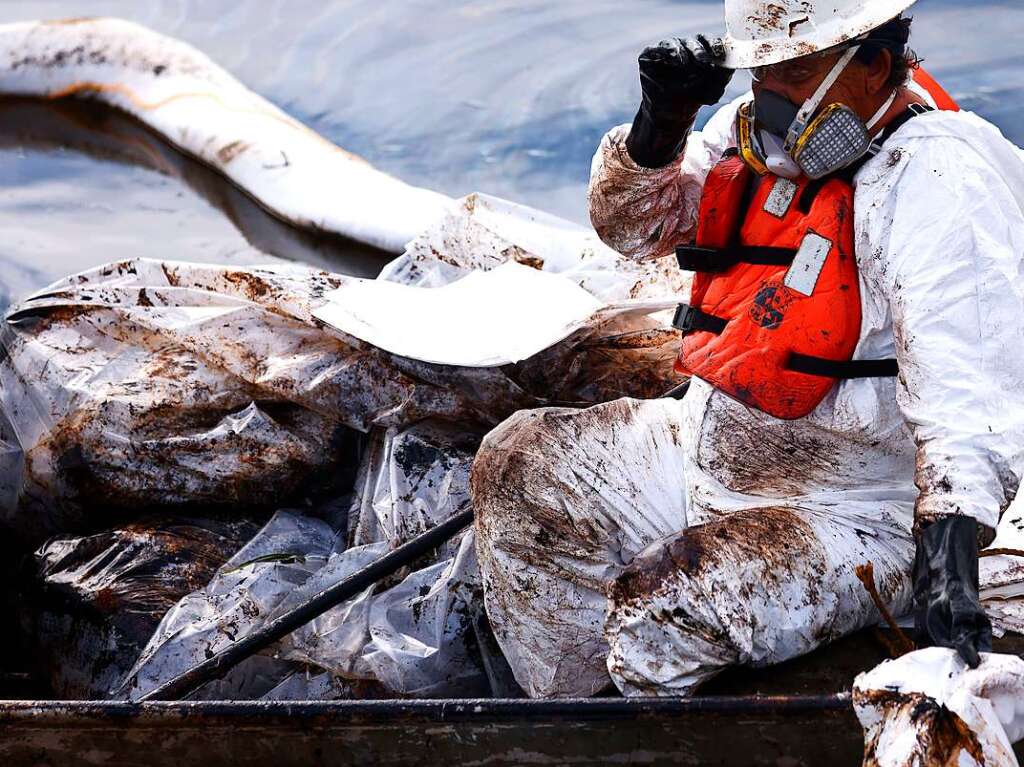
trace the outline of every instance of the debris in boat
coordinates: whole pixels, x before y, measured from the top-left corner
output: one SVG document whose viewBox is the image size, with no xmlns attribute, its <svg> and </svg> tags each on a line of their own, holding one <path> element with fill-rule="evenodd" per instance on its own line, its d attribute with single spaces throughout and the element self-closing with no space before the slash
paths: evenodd
<svg viewBox="0 0 1024 767">
<path fill-rule="evenodd" d="M 406 429 L 392 429 L 371 433 L 357 477 L 354 498 L 348 516 L 348 545 L 353 547 L 386 542 L 393 548 L 408 542 L 453 515 L 469 503 L 468 479 L 470 467 L 483 435 L 482 430 L 440 422 L 424 421 Z M 457 542 L 443 552 L 453 557 L 459 547 Z"/>
<path fill-rule="evenodd" d="M 334 491 L 345 489 L 338 477 L 357 470 L 351 454 L 355 432 L 367 433 L 351 514 L 289 512 L 311 536 L 295 553 L 264 542 L 273 524 L 251 543 L 257 550 L 244 583 L 230 565 L 171 610 L 166 619 L 182 630 L 167 647 L 158 631 L 131 676 L 134 697 L 264 620 L 296 582 L 336 576 L 443 519 L 466 498 L 468 469 L 483 432 L 517 410 L 559 400 L 584 405 L 625 396 L 656 396 L 679 382 L 672 368 L 676 335 L 658 309 L 675 288 L 663 265 L 638 270 L 606 249 L 602 252 L 580 228 L 547 217 L 553 238 L 540 237 L 518 249 L 551 271 L 578 267 L 571 280 L 600 293 L 599 300 L 656 299 L 599 309 L 584 327 L 517 364 L 484 370 L 438 365 L 392 354 L 326 326 L 312 315 L 347 278 L 287 264 L 243 269 L 139 260 L 117 263 L 69 277 L 23 302 L 7 317 L 0 346 L 0 493 L 4 524 L 28 541 L 80 529 L 96 531 L 145 509 L 178 514 L 196 506 L 212 506 L 222 515 L 267 514 L 324 482 Z M 518 690 L 489 632 L 470 535 L 359 602 L 363 610 L 373 609 L 382 649 L 358 653 L 370 643 L 363 613 L 335 610 L 310 627 L 287 657 L 257 656 L 200 694 L 216 697 L 485 694 Z M 415 284 L 432 269 L 434 286 L 463 277 L 474 268 L 472 243 L 453 236 L 448 254 L 419 252 L 413 270 L 405 256 L 387 270 L 390 279 Z M 464 207 L 471 218 L 492 212 L 487 226 L 506 237 L 525 236 L 531 211 L 488 198 Z M 96 679 L 96 696 L 110 694 L 113 671 Z M 113 667 L 123 672 L 138 652 L 126 648 Z M 319 551 L 316 530 L 332 536 L 329 550 Z M 506 250 L 493 256 L 490 268 L 514 259 Z M 421 657 L 429 643 L 449 649 Z M 525 301 L 522 310 L 542 319 Z"/>
<path fill-rule="evenodd" d="M 1015 767 L 1018 763 L 1011 746 L 1024 738 L 1024 660 L 1013 655 L 982 654 L 982 664 L 972 671 L 953 649 L 927 648 L 884 663 L 856 679 L 853 692 L 854 707 L 865 731 L 866 745 L 864 764 L 882 767 L 910 767 L 914 765 L 951 765 L 985 767 Z"/>
<path fill-rule="evenodd" d="M 664 320 L 645 312 L 602 310 L 591 323 L 517 366 L 479 369 L 436 365 L 389 353 L 327 327 L 312 315 L 342 283 L 360 281 L 297 266 L 279 265 L 243 269 L 139 260 L 112 264 L 67 278 L 23 302 L 8 315 L 0 341 L 0 441 L 6 446 L 0 456 L 0 520 L 24 538 L 36 541 L 70 530 L 102 529 L 111 514 L 203 504 L 226 510 L 274 509 L 316 480 L 343 471 L 342 457 L 354 431 L 405 426 L 431 417 L 457 424 L 496 424 L 512 412 L 547 403 L 544 382 L 561 382 L 556 393 L 584 405 L 602 397 L 647 394 L 675 383 L 670 336 L 624 342 L 623 335 L 662 331 Z M 638 355 L 655 364 L 644 377 L 630 373 Z M 579 364 L 596 359 L 593 381 Z"/>
<path fill-rule="evenodd" d="M 51 690 L 59 699 L 104 699 L 124 676 L 169 608 L 185 595 L 205 585 L 216 571 L 259 530 L 259 525 L 251 521 L 143 516 L 119 528 L 87 536 L 55 538 L 40 548 L 33 557 L 36 567 L 19 608 L 24 631 L 32 637 L 33 665 L 49 678 Z"/>
<path fill-rule="evenodd" d="M 468 475 L 478 439 L 443 424 L 426 424 L 376 434 L 366 452 L 346 532 L 291 511 L 282 511 L 210 581 L 209 585 L 182 599 L 166 616 L 128 677 L 123 693 L 135 700 L 189 669 L 324 589 L 380 558 L 383 554 L 455 513 L 468 499 Z M 282 694 L 296 682 L 285 684 L 302 667 L 337 680 L 330 689 L 356 697 L 369 690 L 375 695 L 430 698 L 491 696 L 494 671 L 504 662 L 483 639 L 488 632 L 480 625 L 482 592 L 471 530 L 410 570 L 366 590 L 362 595 L 318 617 L 265 653 L 238 666 L 221 681 L 200 689 L 197 697 L 211 699 L 229 692 L 232 698 L 248 699 Z"/>
<path fill-rule="evenodd" d="M 671 300 L 688 293 L 693 274 L 679 269 L 673 253 L 664 258 L 641 261 L 626 258 L 601 241 L 594 231 L 541 211 L 477 192 L 461 200 L 440 219 L 420 233 L 409 243 L 404 253 L 389 264 L 380 275 L 382 279 L 422 287 L 440 287 L 476 271 L 488 271 L 511 261 L 540 270 L 563 275 L 606 304 L 628 300 Z"/>
</svg>

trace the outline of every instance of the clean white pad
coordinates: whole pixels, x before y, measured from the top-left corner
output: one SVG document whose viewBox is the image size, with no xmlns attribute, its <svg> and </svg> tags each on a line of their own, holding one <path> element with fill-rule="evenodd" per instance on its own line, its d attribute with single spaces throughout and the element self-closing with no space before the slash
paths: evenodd
<svg viewBox="0 0 1024 767">
<path fill-rule="evenodd" d="M 493 367 L 521 361 L 557 343 L 582 327 L 603 304 L 576 284 L 559 276 L 511 262 L 490 271 L 478 271 L 441 288 L 418 288 L 380 280 L 351 280 L 326 296 L 328 303 L 313 313 L 316 318 L 341 331 L 394 354 L 436 364 L 469 367 Z"/>
</svg>

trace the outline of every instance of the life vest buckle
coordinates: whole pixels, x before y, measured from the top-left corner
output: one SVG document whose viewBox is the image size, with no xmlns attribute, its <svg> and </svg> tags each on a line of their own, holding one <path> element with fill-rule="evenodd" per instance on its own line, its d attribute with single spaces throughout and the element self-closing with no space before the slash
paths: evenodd
<svg viewBox="0 0 1024 767">
<path fill-rule="evenodd" d="M 680 304 L 677 309 L 673 321 L 673 326 L 683 332 L 684 336 L 692 332 L 709 332 L 719 336 L 725 329 L 729 321 L 704 312 L 697 308 L 687 304 Z"/>
</svg>

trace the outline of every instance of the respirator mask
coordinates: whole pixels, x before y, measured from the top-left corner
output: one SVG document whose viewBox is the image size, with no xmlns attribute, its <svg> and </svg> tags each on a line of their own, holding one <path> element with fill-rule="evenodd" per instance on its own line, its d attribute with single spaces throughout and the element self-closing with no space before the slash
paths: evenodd
<svg viewBox="0 0 1024 767">
<path fill-rule="evenodd" d="M 815 116 L 822 101 L 860 49 L 860 44 L 848 48 L 836 63 L 814 93 L 800 107 L 773 91 L 764 90 L 751 102 L 740 107 L 737 120 L 737 133 L 741 155 L 748 165 L 762 176 L 769 173 L 792 180 L 804 175 L 811 179 L 820 179 L 853 164 L 871 149 L 871 131 L 891 107 L 899 92 L 895 89 L 875 115 L 866 123 L 849 107 L 840 103 L 831 103 Z"/>
</svg>

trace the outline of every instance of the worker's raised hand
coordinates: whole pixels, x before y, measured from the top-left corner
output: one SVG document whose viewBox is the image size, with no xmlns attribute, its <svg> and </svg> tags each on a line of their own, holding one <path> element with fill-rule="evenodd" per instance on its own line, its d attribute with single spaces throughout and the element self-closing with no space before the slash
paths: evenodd
<svg viewBox="0 0 1024 767">
<path fill-rule="evenodd" d="M 941 518 L 926 528 L 919 536 L 913 574 L 914 584 L 915 620 L 919 643 L 923 646 L 936 646 L 955 649 L 972 669 L 980 664 L 980 653 L 992 651 L 991 624 L 980 603 L 978 591 L 978 529 L 975 520 L 965 517 Z"/>
<path fill-rule="evenodd" d="M 718 67 L 712 44 L 703 35 L 693 39 L 669 39 L 644 50 L 639 58 L 642 102 L 626 144 L 629 154 L 638 165 L 648 168 L 661 168 L 673 160 L 683 151 L 686 137 L 701 106 L 717 103 L 722 97 L 734 71 Z"/>
<path fill-rule="evenodd" d="M 665 40 L 644 50 L 639 57 L 640 80 L 645 101 L 649 101 L 654 112 L 668 115 L 682 111 L 690 111 L 696 106 L 716 104 L 723 97 L 725 90 L 733 75 L 733 71 L 718 66 L 712 44 L 701 34 L 695 38 L 685 39 L 674 38 Z"/>
</svg>

